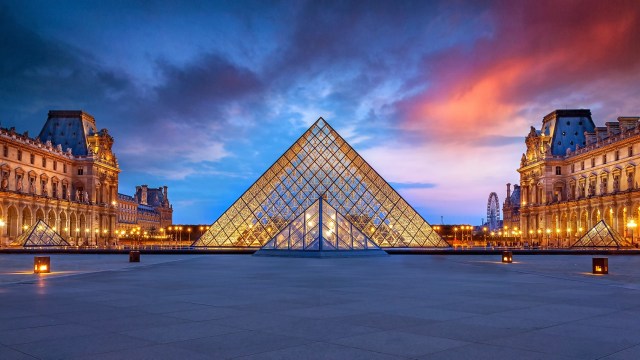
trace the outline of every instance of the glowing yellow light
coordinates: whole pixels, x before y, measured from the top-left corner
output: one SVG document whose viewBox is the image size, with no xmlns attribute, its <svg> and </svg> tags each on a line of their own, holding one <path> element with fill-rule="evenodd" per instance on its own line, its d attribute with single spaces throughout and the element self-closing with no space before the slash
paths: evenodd
<svg viewBox="0 0 640 360">
<path fill-rule="evenodd" d="M 48 267 L 47 265 L 40 265 L 39 267 L 39 271 L 47 271 Z"/>
</svg>

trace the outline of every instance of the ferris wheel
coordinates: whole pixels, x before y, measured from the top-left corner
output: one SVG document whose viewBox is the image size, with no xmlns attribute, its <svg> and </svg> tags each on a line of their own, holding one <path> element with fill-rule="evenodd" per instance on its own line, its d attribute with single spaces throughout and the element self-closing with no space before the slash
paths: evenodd
<svg viewBox="0 0 640 360">
<path fill-rule="evenodd" d="M 499 228 L 500 216 L 500 211 L 498 197 L 495 192 L 491 192 L 488 199 L 487 208 L 487 224 L 489 228 L 489 232 L 496 229 Z"/>
</svg>

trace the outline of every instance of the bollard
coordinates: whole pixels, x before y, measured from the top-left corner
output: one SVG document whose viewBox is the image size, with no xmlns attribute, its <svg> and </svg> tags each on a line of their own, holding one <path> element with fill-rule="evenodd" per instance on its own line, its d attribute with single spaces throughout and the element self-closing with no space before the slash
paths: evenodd
<svg viewBox="0 0 640 360">
<path fill-rule="evenodd" d="M 592 273 L 595 274 L 608 274 L 608 258 L 598 258 L 594 257 L 593 259 L 592 257 Z"/>
<path fill-rule="evenodd" d="M 140 251 L 130 251 L 129 254 L 129 262 L 140 262 Z"/>
<path fill-rule="evenodd" d="M 502 254 L 502 263 L 512 263 L 512 252 L 510 251 L 503 251 Z"/>
<path fill-rule="evenodd" d="M 50 273 L 51 269 L 50 264 L 50 257 L 46 256 L 38 256 L 34 257 L 34 272 L 35 274 L 44 273 Z"/>
</svg>

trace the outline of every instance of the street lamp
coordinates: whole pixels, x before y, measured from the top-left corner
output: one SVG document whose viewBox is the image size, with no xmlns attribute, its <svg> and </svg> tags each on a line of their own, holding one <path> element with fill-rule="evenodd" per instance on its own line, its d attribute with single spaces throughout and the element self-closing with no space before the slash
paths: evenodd
<svg viewBox="0 0 640 360">
<path fill-rule="evenodd" d="M 4 229 L 6 225 L 5 221 L 1 218 L 0 219 L 0 247 L 2 244 L 2 240 L 4 236 Z"/>
<path fill-rule="evenodd" d="M 187 229 L 188 233 L 188 239 L 189 243 L 191 242 L 190 237 L 192 229 L 190 227 Z"/>
<path fill-rule="evenodd" d="M 558 228 L 556 228 L 556 237 L 557 247 L 559 247 L 559 243 L 560 229 Z"/>
<path fill-rule="evenodd" d="M 628 229 L 630 229 L 631 235 L 631 245 L 633 248 L 634 244 L 634 232 L 637 225 L 634 219 L 631 219 L 627 224 Z"/>
<path fill-rule="evenodd" d="M 457 240 L 457 234 L 458 228 L 456 227 L 454 227 L 454 241 Z"/>
<path fill-rule="evenodd" d="M 550 238 L 551 229 L 547 228 L 546 230 L 547 236 L 547 247 L 549 246 Z"/>
</svg>

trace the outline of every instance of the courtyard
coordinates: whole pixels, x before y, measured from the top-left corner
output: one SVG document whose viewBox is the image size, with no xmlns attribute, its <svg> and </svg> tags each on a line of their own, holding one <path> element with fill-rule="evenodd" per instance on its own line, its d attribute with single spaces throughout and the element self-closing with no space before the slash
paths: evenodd
<svg viewBox="0 0 640 360">
<path fill-rule="evenodd" d="M 0 359 L 229 359 L 638 359 L 640 352 L 640 256 L 609 256 L 610 275 L 600 276 L 590 275 L 591 256 L 567 255 L 543 255 L 514 256 L 514 264 L 501 264 L 499 255 L 394 255 L 386 257 L 317 259 L 256 257 L 245 255 L 142 255 L 140 263 L 129 263 L 127 255 L 51 255 L 52 274 L 32 275 L 33 254 L 0 255 Z"/>
</svg>

